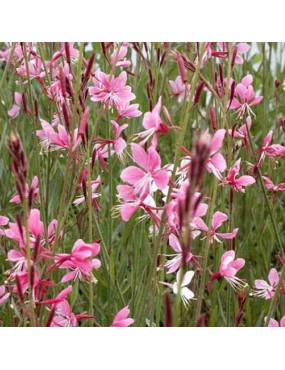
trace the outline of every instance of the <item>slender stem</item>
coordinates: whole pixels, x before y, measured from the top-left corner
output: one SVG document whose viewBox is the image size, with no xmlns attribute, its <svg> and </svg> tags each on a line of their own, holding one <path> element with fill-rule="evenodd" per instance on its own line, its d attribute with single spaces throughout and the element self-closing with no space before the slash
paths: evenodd
<svg viewBox="0 0 285 370">
<path fill-rule="evenodd" d="M 44 211 L 44 196 L 42 182 L 41 170 L 39 161 L 39 157 L 38 153 L 40 152 L 40 148 L 38 140 L 36 136 L 37 124 L 37 117 L 35 116 L 34 103 L 32 93 L 32 87 L 29 69 L 28 58 L 28 56 L 26 48 L 26 43 L 23 43 L 23 51 L 25 64 L 27 75 L 27 82 L 28 92 L 30 104 L 30 108 L 32 113 L 33 121 L 34 132 L 33 139 L 36 150 L 35 160 L 36 166 L 37 175 L 39 180 L 40 194 L 40 208 L 42 216 L 44 221 L 45 239 L 48 240 L 47 223 L 46 214 Z"/>
<path fill-rule="evenodd" d="M 28 271 L 29 293 L 29 297 L 30 319 L 30 325 L 31 327 L 35 327 L 35 316 L 33 292 L 33 288 L 32 269 L 31 250 L 30 245 L 30 238 L 28 222 L 28 217 L 29 213 L 28 206 L 28 202 L 26 198 L 24 198 L 23 201 L 23 208 L 24 214 L 23 219 L 24 217 L 25 236 L 26 240 L 25 241 L 26 247 L 27 265 Z"/>
<path fill-rule="evenodd" d="M 207 268 L 209 251 L 211 246 L 211 241 L 209 236 L 207 243 L 205 245 L 203 253 L 203 257 L 202 272 L 200 284 L 198 293 L 196 309 L 194 319 L 194 327 L 200 316 L 201 312 L 203 297 L 205 289 L 206 283 Z M 210 225 L 212 217 L 213 217 L 214 209 L 217 193 L 217 189 L 218 187 L 216 179 L 214 179 L 212 195 L 209 213 L 208 216 L 208 225 Z M 209 230 L 210 232 L 210 228 L 209 226 Z"/>
<path fill-rule="evenodd" d="M 87 176 L 88 180 L 88 200 L 87 198 L 88 204 L 88 233 L 89 243 L 93 243 L 92 222 L 92 192 L 91 177 L 91 173 L 90 152 L 90 144 L 88 144 L 87 155 L 87 162 L 88 172 Z M 92 280 L 90 280 L 89 285 L 89 312 L 92 316 L 93 314 L 93 307 L 94 303 L 93 294 L 93 284 Z"/>
</svg>

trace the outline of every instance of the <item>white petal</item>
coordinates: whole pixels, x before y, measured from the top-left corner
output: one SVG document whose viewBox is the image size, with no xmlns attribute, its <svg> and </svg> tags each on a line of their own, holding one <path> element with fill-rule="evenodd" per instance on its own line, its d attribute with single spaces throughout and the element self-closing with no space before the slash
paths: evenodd
<svg viewBox="0 0 285 370">
<path fill-rule="evenodd" d="M 188 285 L 188 283 L 189 285 L 194 275 L 194 271 L 189 271 L 184 275 L 183 280 L 181 286 L 184 287 Z"/>
<path fill-rule="evenodd" d="M 185 287 L 184 286 L 181 290 L 181 296 L 185 297 L 187 300 L 191 300 L 194 296 L 194 293 L 189 289 Z"/>
<path fill-rule="evenodd" d="M 180 269 L 179 269 L 176 275 L 176 281 L 178 285 L 181 279 L 182 270 Z"/>
</svg>

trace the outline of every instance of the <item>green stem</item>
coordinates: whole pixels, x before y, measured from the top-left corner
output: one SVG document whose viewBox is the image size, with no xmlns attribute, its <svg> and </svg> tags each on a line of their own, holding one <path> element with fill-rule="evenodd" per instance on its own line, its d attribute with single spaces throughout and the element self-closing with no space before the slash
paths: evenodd
<svg viewBox="0 0 285 370">
<path fill-rule="evenodd" d="M 201 278 L 198 294 L 197 301 L 196 309 L 194 319 L 194 327 L 200 316 L 201 312 L 203 297 L 205 289 L 206 283 L 207 268 L 209 251 L 211 246 L 211 240 L 209 237 L 204 249 L 202 256 L 203 255 L 202 273 Z M 210 225 L 213 216 L 218 187 L 216 179 L 214 179 L 214 181 L 211 201 L 210 208 L 208 216 L 208 223 L 206 224 Z M 210 231 L 210 226 L 209 229 Z"/>
<path fill-rule="evenodd" d="M 28 222 L 29 211 L 28 206 L 28 202 L 26 198 L 23 199 L 24 224 L 25 230 L 26 244 L 27 266 L 28 271 L 29 293 L 29 297 L 30 319 L 30 325 L 31 327 L 35 327 L 35 311 L 33 295 L 32 270 L 31 250 L 30 245 L 30 238 Z"/>
</svg>

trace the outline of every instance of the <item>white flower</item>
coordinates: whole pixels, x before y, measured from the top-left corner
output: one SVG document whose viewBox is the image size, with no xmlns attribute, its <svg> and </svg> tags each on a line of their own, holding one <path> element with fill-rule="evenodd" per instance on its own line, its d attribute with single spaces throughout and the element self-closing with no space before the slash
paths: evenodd
<svg viewBox="0 0 285 370">
<path fill-rule="evenodd" d="M 181 280 L 181 276 L 182 270 L 180 269 L 177 274 L 176 277 L 176 282 L 172 285 L 172 289 L 175 295 L 176 294 L 177 294 L 179 290 L 179 283 L 181 282 L 180 291 L 180 295 L 183 302 L 186 307 L 188 305 L 190 300 L 194 298 L 194 293 L 186 286 L 190 284 L 190 283 L 194 275 L 194 271 L 190 271 L 186 272 L 182 280 Z"/>
</svg>

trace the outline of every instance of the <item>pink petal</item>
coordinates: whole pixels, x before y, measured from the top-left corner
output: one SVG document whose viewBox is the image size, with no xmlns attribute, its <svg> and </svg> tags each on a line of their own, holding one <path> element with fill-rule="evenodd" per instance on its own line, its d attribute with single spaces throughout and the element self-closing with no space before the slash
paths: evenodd
<svg viewBox="0 0 285 370">
<path fill-rule="evenodd" d="M 137 144 L 131 144 L 132 155 L 133 157 L 134 162 L 138 164 L 139 166 L 145 170 L 147 170 L 148 158 L 148 156 L 144 149 L 139 145 Z"/>
<path fill-rule="evenodd" d="M 233 100 L 231 102 L 230 109 L 235 109 L 240 108 L 242 104 L 235 98 L 233 98 Z"/>
<path fill-rule="evenodd" d="M 5 303 L 8 299 L 10 297 L 10 293 L 5 294 L 1 299 L 0 297 L 0 305 Z"/>
<path fill-rule="evenodd" d="M 14 95 L 15 102 L 19 107 L 22 103 L 22 94 L 18 92 L 15 92 Z"/>
<path fill-rule="evenodd" d="M 242 54 L 248 52 L 250 48 L 250 47 L 251 46 L 246 43 L 239 43 L 236 48 L 237 49 L 237 53 L 241 53 Z"/>
<path fill-rule="evenodd" d="M 279 279 L 279 275 L 276 269 L 274 268 L 272 268 L 269 273 L 268 277 L 269 283 L 270 281 L 271 286 L 279 284 L 278 283 Z"/>
<path fill-rule="evenodd" d="M 245 85 L 241 83 L 240 83 L 236 86 L 235 90 L 235 94 L 243 101 L 246 99 L 247 95 L 247 89 Z"/>
<path fill-rule="evenodd" d="M 4 226 L 8 224 L 9 220 L 8 218 L 4 216 L 0 216 L 0 226 Z"/>
<path fill-rule="evenodd" d="M 262 143 L 262 147 L 264 147 L 270 145 L 270 144 L 272 140 L 273 135 L 273 131 L 271 129 L 269 132 L 263 140 Z"/>
<path fill-rule="evenodd" d="M 120 198 L 121 198 L 125 201 L 135 201 L 136 199 L 135 191 L 134 191 L 133 187 L 126 185 L 118 185 L 117 188 L 118 193 Z"/>
<path fill-rule="evenodd" d="M 13 118 L 17 117 L 20 111 L 20 107 L 16 105 L 13 105 L 8 111 L 8 113 L 9 117 Z"/>
<path fill-rule="evenodd" d="M 233 232 L 229 233 L 216 233 L 216 235 L 224 239 L 232 239 L 236 237 L 238 230 L 239 229 L 234 229 Z"/>
<path fill-rule="evenodd" d="M 60 281 L 63 283 L 67 282 L 71 280 L 75 279 L 76 275 L 76 271 L 72 271 L 63 276 L 62 280 Z"/>
<path fill-rule="evenodd" d="M 145 174 L 142 170 L 137 167 L 133 166 L 131 166 L 124 169 L 121 174 L 121 179 L 126 182 L 127 182 L 132 185 L 134 185 L 138 183 L 145 175 Z"/>
<path fill-rule="evenodd" d="M 133 324 L 134 322 L 134 320 L 130 318 L 126 319 L 125 319 L 121 321 L 117 322 L 111 326 L 115 327 L 127 327 Z"/>
<path fill-rule="evenodd" d="M 138 210 L 139 206 L 136 204 L 123 204 L 121 208 L 121 216 L 123 221 L 129 221 L 133 214 Z"/>
<path fill-rule="evenodd" d="M 215 153 L 210 159 L 210 161 L 212 164 L 218 171 L 223 172 L 227 168 L 227 164 L 225 159 L 221 153 Z"/>
<path fill-rule="evenodd" d="M 182 251 L 180 243 L 178 239 L 174 234 L 170 234 L 169 239 L 169 244 L 174 251 L 178 253 L 181 253 Z"/>
<path fill-rule="evenodd" d="M 114 320 L 115 321 L 120 321 L 127 318 L 130 313 L 129 306 L 126 306 L 123 308 L 115 315 Z"/>
<path fill-rule="evenodd" d="M 92 259 L 92 267 L 95 269 L 97 269 L 101 267 L 101 261 L 97 259 Z"/>
<path fill-rule="evenodd" d="M 44 234 L 44 229 L 43 224 L 40 220 L 40 211 L 36 209 L 32 209 L 29 216 L 28 221 L 29 228 L 30 230 L 35 236 L 42 235 Z"/>
<path fill-rule="evenodd" d="M 235 268 L 237 272 L 245 265 L 245 260 L 242 258 L 238 258 L 231 263 L 231 267 Z"/>
<path fill-rule="evenodd" d="M 268 327 L 279 327 L 279 323 L 274 319 L 271 318 L 269 321 Z"/>
<path fill-rule="evenodd" d="M 255 287 L 258 289 L 263 289 L 261 290 L 265 289 L 267 290 L 270 289 L 271 291 L 271 286 L 264 280 L 259 279 L 255 280 Z"/>
<path fill-rule="evenodd" d="M 234 260 L 235 258 L 235 251 L 231 250 L 226 252 L 222 255 L 221 259 L 221 263 L 223 263 L 228 262 L 228 263 Z"/>
<path fill-rule="evenodd" d="M 157 170 L 155 169 L 159 169 L 161 164 L 161 160 L 159 155 L 156 150 L 152 147 L 148 149 L 148 168 L 149 168 L 151 172 Z"/>
<path fill-rule="evenodd" d="M 256 97 L 250 104 L 252 106 L 254 106 L 258 104 L 263 100 L 263 96 L 258 96 L 260 97 Z"/>
<path fill-rule="evenodd" d="M 215 229 L 219 228 L 222 224 L 223 223 L 228 220 L 228 216 L 225 214 L 221 212 L 218 211 L 214 213 L 212 220 L 212 229 L 217 230 Z"/>
<path fill-rule="evenodd" d="M 280 323 L 280 327 L 285 327 L 285 314 L 281 319 Z"/>
<path fill-rule="evenodd" d="M 1 286 L 0 287 L 0 296 L 2 296 L 5 292 L 6 289 L 4 285 L 3 285 Z"/>
<path fill-rule="evenodd" d="M 246 86 L 247 87 L 253 83 L 253 78 L 251 74 L 249 74 L 242 79 L 242 84 Z"/>
<path fill-rule="evenodd" d="M 256 182 L 254 178 L 251 176 L 250 176 L 244 175 L 246 176 L 241 176 L 240 178 L 235 181 L 237 185 L 242 186 L 247 186 L 251 185 Z"/>
<path fill-rule="evenodd" d="M 7 255 L 9 261 L 16 262 L 20 260 L 20 259 L 24 259 L 24 257 L 22 253 L 13 249 L 9 251 Z"/>
<path fill-rule="evenodd" d="M 169 181 L 169 177 L 168 172 L 164 169 L 160 169 L 162 170 L 157 171 L 153 176 L 156 185 L 160 190 L 164 190 L 166 187 Z"/>
<path fill-rule="evenodd" d="M 213 153 L 218 151 L 222 146 L 223 141 L 226 131 L 225 129 L 220 129 L 218 130 L 217 130 L 212 139 L 210 145 L 210 152 Z"/>
<path fill-rule="evenodd" d="M 221 276 L 227 277 L 229 278 L 234 277 L 236 273 L 236 269 L 232 267 L 224 267 L 226 268 L 221 268 L 220 271 Z"/>
</svg>

